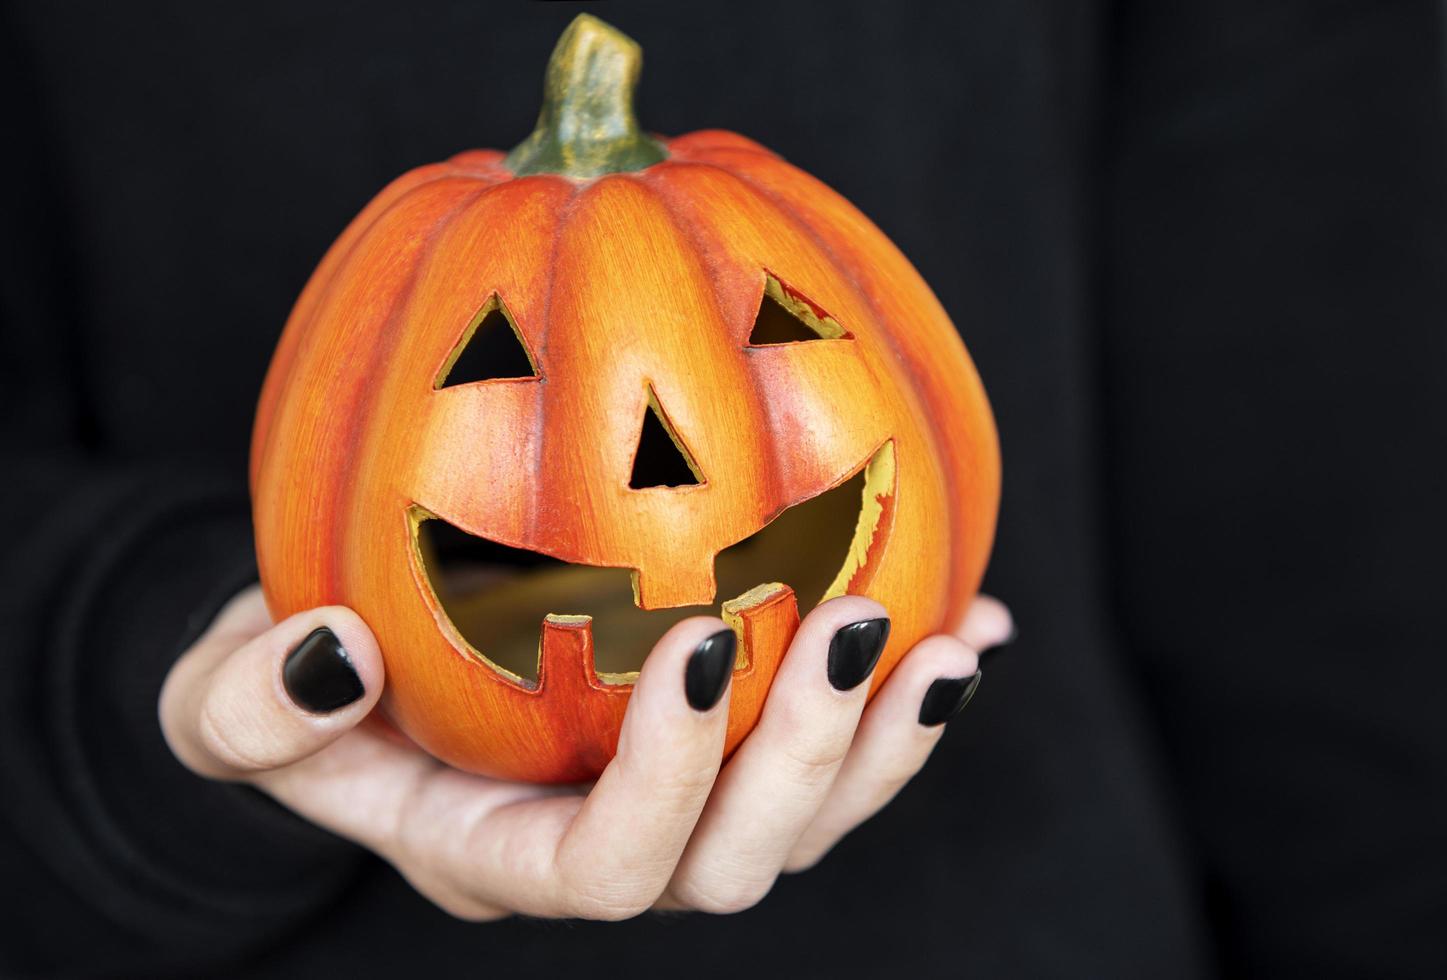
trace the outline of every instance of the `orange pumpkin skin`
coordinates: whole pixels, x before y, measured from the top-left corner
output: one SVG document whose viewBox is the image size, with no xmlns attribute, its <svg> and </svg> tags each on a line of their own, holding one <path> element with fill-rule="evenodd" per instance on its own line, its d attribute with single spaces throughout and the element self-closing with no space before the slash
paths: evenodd
<svg viewBox="0 0 1447 980">
<path fill-rule="evenodd" d="M 613 754 L 631 686 L 594 673 L 587 621 L 551 618 L 543 625 L 538 681 L 530 684 L 491 667 L 451 626 L 417 565 L 415 507 L 473 534 L 573 562 L 635 569 L 639 603 L 647 608 L 714 602 L 712 557 L 791 506 L 843 481 L 887 444 L 895 465 L 877 498 L 879 517 L 846 587 L 885 605 L 893 630 L 872 682 L 876 691 L 905 652 L 926 635 L 955 627 L 977 590 L 993 539 L 1000 475 L 996 432 L 981 382 L 946 313 L 913 267 L 878 229 L 834 191 L 742 136 L 704 130 L 664 142 L 668 158 L 645 169 L 582 180 L 554 175 L 513 177 L 498 151 L 471 151 L 403 175 L 369 204 L 326 254 L 291 314 L 263 388 L 250 457 L 256 540 L 263 589 L 274 617 L 333 603 L 356 609 L 377 635 L 387 667 L 384 712 L 414 742 L 452 766 L 497 777 L 569 782 L 596 777 Z M 774 585 L 726 608 L 743 641 L 732 689 L 726 751 L 732 751 L 759 719 L 773 674 L 799 621 L 792 591 Z M 505 305 L 537 364 L 539 378 L 434 387 L 468 326 L 495 295 Z M 629 489 L 629 467 L 650 386 L 703 473 L 700 487 Z M 846 328 L 848 339 L 763 347 L 747 345 L 768 275 Z"/>
</svg>

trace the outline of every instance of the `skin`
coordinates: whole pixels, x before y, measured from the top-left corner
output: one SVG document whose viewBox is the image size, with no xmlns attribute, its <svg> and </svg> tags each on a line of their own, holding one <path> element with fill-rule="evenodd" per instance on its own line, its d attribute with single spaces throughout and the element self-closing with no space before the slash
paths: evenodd
<svg viewBox="0 0 1447 980">
<path fill-rule="evenodd" d="M 180 762 L 203 777 L 251 784 L 302 816 L 375 852 L 396 867 L 420 893 L 456 917 L 481 922 L 518 914 L 620 921 L 652 909 L 733 913 L 758 904 L 781 873 L 803 871 L 819 861 L 842 837 L 886 805 L 923 765 L 945 729 L 918 724 L 920 702 L 934 679 L 974 674 L 979 651 L 1006 641 L 1014 629 L 1008 610 L 995 599 L 979 597 L 953 635 L 934 635 L 913 646 L 867 707 L 868 683 L 839 693 L 826 680 L 829 640 L 841 626 L 887 614 L 874 600 L 849 595 L 821 604 L 804 619 L 770 690 L 760 722 L 727 763 L 721 765 L 730 694 L 706 713 L 691 709 L 684 697 L 684 664 L 699 642 L 726 626 L 716 618 L 683 620 L 663 637 L 648 657 L 627 710 L 617 755 L 593 785 L 549 786 L 493 779 L 453 770 L 407 743 L 370 715 L 386 685 L 382 657 L 370 629 L 347 607 L 319 607 L 273 623 L 257 588 L 239 594 L 171 669 L 158 706 L 165 738 Z M 319 626 L 331 627 L 349 654 L 367 690 L 360 700 L 326 716 L 303 711 L 283 691 L 282 667 L 288 652 Z"/>
</svg>

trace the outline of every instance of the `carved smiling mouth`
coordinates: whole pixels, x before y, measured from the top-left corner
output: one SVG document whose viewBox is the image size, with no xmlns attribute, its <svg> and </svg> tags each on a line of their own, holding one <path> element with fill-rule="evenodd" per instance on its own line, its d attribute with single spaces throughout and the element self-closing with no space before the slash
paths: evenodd
<svg viewBox="0 0 1447 980">
<path fill-rule="evenodd" d="M 515 549 L 471 535 L 416 507 L 416 558 L 453 632 L 471 655 L 530 687 L 538 675 L 540 625 L 548 615 L 591 619 L 596 670 L 604 682 L 629 682 L 658 638 L 679 620 L 698 615 L 719 615 L 719 606 L 706 604 L 644 611 L 635 604 L 630 569 L 571 564 L 533 551 Z M 826 598 L 845 593 L 873 556 L 896 488 L 893 440 L 885 442 L 843 482 L 788 508 L 754 534 L 720 552 L 716 558 L 717 598 L 733 599 L 766 583 L 781 582 L 795 590 L 801 615 Z M 740 650 L 740 666 L 748 663 L 748 650 Z"/>
</svg>

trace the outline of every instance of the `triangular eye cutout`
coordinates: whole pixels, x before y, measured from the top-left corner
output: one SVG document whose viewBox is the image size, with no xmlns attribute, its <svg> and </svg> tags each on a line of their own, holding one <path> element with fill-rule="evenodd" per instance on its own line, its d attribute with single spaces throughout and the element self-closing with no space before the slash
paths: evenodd
<svg viewBox="0 0 1447 980">
<path fill-rule="evenodd" d="M 771 346 L 828 339 L 852 339 L 851 335 L 835 320 L 804 298 L 786 287 L 775 278 L 766 275 L 765 288 L 748 343 L 750 347 Z"/>
<path fill-rule="evenodd" d="M 660 407 L 656 394 L 650 387 L 648 401 L 634 458 L 629 487 L 635 489 L 694 486 L 703 483 L 698 468 L 682 441 L 673 430 Z"/>
<path fill-rule="evenodd" d="M 539 376 L 530 353 L 514 323 L 497 296 L 493 296 L 475 318 L 440 371 L 434 387 L 439 388 L 490 380 L 535 379 Z"/>
</svg>

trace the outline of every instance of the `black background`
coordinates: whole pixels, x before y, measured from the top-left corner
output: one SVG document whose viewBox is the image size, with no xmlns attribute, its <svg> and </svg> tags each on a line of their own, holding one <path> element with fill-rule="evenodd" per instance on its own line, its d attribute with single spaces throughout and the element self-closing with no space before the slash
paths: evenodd
<svg viewBox="0 0 1447 980">
<path fill-rule="evenodd" d="M 479 3 L 9 4 L 5 10 L 5 315 L 0 383 L 5 452 L 19 462 L 10 515 L 45 489 L 37 464 L 204 470 L 241 487 L 255 393 L 287 310 L 324 248 L 368 198 L 399 172 L 473 146 L 511 146 L 532 128 L 546 54 L 571 16 L 585 7 L 632 34 L 647 52 L 638 115 L 658 133 L 720 127 L 745 133 L 837 188 L 884 228 L 936 289 L 978 363 L 998 413 L 1007 483 L 990 589 L 1013 605 L 1022 638 L 988 663 L 982 691 L 918 781 L 814 871 L 782 881 L 759 908 L 727 919 L 650 917 L 625 925 L 514 922 L 478 927 L 448 921 L 379 866 L 363 866 L 338 895 L 274 928 L 211 946 L 114 922 L 73 879 L 55 890 L 7 944 L 25 969 L 94 967 L 212 973 L 225 964 L 264 975 L 485 973 L 493 975 L 1149 977 L 1209 975 L 1428 976 L 1447 972 L 1447 725 L 1442 712 L 1447 409 L 1447 81 L 1439 4 L 1420 2 L 1196 2 Z M 33 559 L 17 545 L 4 584 L 23 593 Z M 37 597 L 16 606 L 35 630 L 51 611 Z M 158 826 L 178 819 L 163 800 L 148 800 Z M 93 950 L 65 938 L 95 920 Z"/>
</svg>

